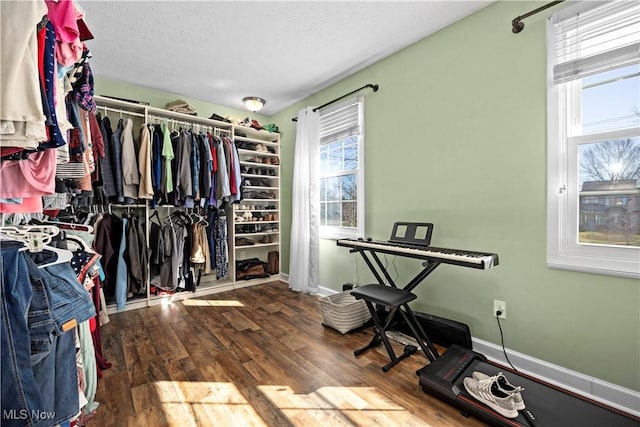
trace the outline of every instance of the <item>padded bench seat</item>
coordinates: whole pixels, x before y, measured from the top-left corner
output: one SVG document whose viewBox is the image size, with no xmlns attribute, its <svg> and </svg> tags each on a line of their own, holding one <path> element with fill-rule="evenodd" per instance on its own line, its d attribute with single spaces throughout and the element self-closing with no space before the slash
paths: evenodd
<svg viewBox="0 0 640 427">
<path fill-rule="evenodd" d="M 390 343 L 386 333 L 398 311 L 408 325 L 417 342 L 427 358 L 432 362 L 438 357 L 438 353 L 416 318 L 408 303 L 416 299 L 416 295 L 407 290 L 375 284 L 370 284 L 357 287 L 351 291 L 351 295 L 360 300 L 364 300 L 371 314 L 374 323 L 375 335 L 369 344 L 353 352 L 356 357 L 372 348 L 377 347 L 380 343 L 384 344 L 391 361 L 382 368 L 385 373 L 399 362 L 413 354 L 417 351 L 416 346 L 406 344 L 403 355 L 397 356 Z M 380 310 L 381 306 L 390 310 L 387 314 L 385 310 Z M 381 317 L 386 315 L 385 320 Z"/>
</svg>

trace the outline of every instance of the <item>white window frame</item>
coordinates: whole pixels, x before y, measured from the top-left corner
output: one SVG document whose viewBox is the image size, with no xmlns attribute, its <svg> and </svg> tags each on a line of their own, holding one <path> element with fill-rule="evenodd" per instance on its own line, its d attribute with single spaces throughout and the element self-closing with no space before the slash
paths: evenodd
<svg viewBox="0 0 640 427">
<path fill-rule="evenodd" d="M 320 225 L 320 237 L 324 239 L 335 239 L 364 237 L 365 229 L 365 163 L 364 148 L 365 144 L 364 125 L 364 97 L 357 97 L 331 106 L 320 111 L 320 135 L 323 136 L 322 117 L 344 108 L 349 105 L 356 103 L 358 104 L 358 123 L 353 123 L 357 126 L 357 130 L 351 135 L 357 137 L 358 163 L 358 167 L 353 171 L 347 173 L 351 174 L 355 172 L 357 189 L 356 194 L 356 208 L 357 212 L 356 216 L 357 226 L 353 227 L 330 226 Z M 346 172 L 338 172 L 324 173 L 320 172 L 319 178 L 336 177 L 347 174 Z M 325 145 L 330 142 L 335 142 L 340 139 L 329 141 L 323 141 L 321 136 L 320 146 Z"/>
<path fill-rule="evenodd" d="M 553 65 L 549 56 L 547 76 L 548 80 L 547 191 L 547 263 L 550 268 L 564 269 L 592 273 L 635 278 L 640 278 L 640 248 L 634 247 L 612 246 L 578 243 L 579 208 L 578 151 L 580 145 L 608 139 L 620 139 L 640 136 L 640 126 L 636 127 L 591 134 L 580 134 L 573 129 L 581 129 L 581 79 L 559 84 L 553 83 Z M 552 48 L 549 43 L 548 49 L 550 53 Z"/>
</svg>

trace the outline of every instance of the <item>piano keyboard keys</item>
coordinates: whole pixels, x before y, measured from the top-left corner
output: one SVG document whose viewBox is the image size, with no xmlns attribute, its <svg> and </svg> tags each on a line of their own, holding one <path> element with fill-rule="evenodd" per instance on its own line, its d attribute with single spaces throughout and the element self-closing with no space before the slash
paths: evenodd
<svg viewBox="0 0 640 427">
<path fill-rule="evenodd" d="M 366 249 L 399 256 L 407 256 L 415 258 L 431 260 L 439 262 L 452 264 L 482 269 L 487 269 L 492 267 L 498 265 L 498 258 L 497 254 L 455 249 L 432 247 L 431 246 L 425 247 L 406 245 L 381 241 L 377 241 L 352 239 L 341 239 L 336 242 L 338 246 L 350 247 L 356 249 Z"/>
</svg>

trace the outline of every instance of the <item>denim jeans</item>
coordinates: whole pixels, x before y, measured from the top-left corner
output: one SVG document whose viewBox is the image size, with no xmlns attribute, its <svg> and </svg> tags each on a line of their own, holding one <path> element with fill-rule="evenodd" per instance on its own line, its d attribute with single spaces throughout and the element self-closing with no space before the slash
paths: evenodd
<svg viewBox="0 0 640 427">
<path fill-rule="evenodd" d="M 24 256 L 32 283 L 44 282 L 52 315 L 56 325 L 56 334 L 61 334 L 67 330 L 71 329 L 76 325 L 95 316 L 96 314 L 95 307 L 89 294 L 79 282 L 74 271 L 68 263 L 56 264 L 40 269 L 29 256 Z"/>
<path fill-rule="evenodd" d="M 49 299 L 44 281 L 37 279 L 30 279 L 33 297 L 28 312 L 28 320 L 29 334 L 31 345 L 31 366 L 35 365 L 48 355 L 51 349 L 56 329 L 56 324 L 49 306 Z"/>
<path fill-rule="evenodd" d="M 1 357 L 2 399 L 0 403 L 2 419 L 0 423 L 3 427 L 44 426 L 54 425 L 70 419 L 79 412 L 78 382 L 75 353 L 75 331 L 70 326 L 95 316 L 95 307 L 88 293 L 78 281 L 72 268 L 67 262 L 40 269 L 26 252 L 18 252 L 21 244 L 2 242 L 0 246 L 0 276 L 2 284 L 0 288 L 0 306 L 2 314 Z M 35 256 L 45 262 L 47 256 L 42 253 Z"/>
<path fill-rule="evenodd" d="M 33 424 L 37 427 L 49 427 L 71 419 L 79 412 L 79 394 L 75 352 L 75 332 L 72 330 L 54 338 L 51 350 L 48 355 L 32 368 L 36 380 L 42 395 L 42 405 L 39 409 L 44 416 L 40 421 Z"/>
<path fill-rule="evenodd" d="M 3 242 L 0 245 L 0 316 L 2 324 L 1 331 L 0 365 L 1 389 L 1 414 L 0 425 L 8 427 L 20 427 L 31 425 L 29 420 L 33 411 L 37 411 L 43 407 L 40 390 L 33 373 L 31 362 L 31 348 L 29 332 L 28 313 L 33 297 L 33 293 L 26 264 L 23 255 L 17 251 L 23 245 Z"/>
<path fill-rule="evenodd" d="M 79 282 L 75 273 L 68 263 L 56 264 L 39 269 L 31 256 L 25 255 L 25 260 L 34 294 L 36 289 L 44 288 L 48 298 L 52 322 L 51 344 L 49 352 L 43 356 L 38 354 L 36 363 L 32 363 L 32 370 L 41 394 L 42 405 L 39 409 L 44 418 L 35 421 L 34 426 L 48 426 L 58 424 L 71 418 L 79 412 L 78 382 L 75 352 L 75 325 L 96 316 L 95 307 L 89 294 Z M 40 331 L 30 330 L 32 343 L 41 342 L 39 335 L 35 341 L 33 334 Z"/>
</svg>

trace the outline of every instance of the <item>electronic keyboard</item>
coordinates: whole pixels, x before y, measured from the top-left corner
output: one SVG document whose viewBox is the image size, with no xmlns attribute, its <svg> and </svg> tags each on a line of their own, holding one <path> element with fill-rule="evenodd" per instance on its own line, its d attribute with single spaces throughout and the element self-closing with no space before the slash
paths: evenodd
<svg viewBox="0 0 640 427">
<path fill-rule="evenodd" d="M 341 239 L 337 241 L 337 245 L 352 248 L 355 250 L 365 250 L 394 255 L 428 260 L 434 262 L 450 264 L 479 269 L 487 269 L 499 264 L 497 254 L 464 250 L 404 244 L 397 243 L 393 242 L 358 239 Z"/>
</svg>

